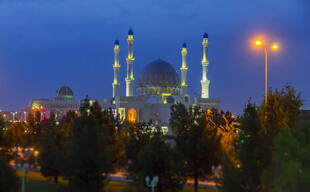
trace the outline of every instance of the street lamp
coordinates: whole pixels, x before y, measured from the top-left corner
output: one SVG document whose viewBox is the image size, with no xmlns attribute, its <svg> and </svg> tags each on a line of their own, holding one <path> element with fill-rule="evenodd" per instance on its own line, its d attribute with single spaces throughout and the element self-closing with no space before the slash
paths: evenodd
<svg viewBox="0 0 310 192">
<path fill-rule="evenodd" d="M 159 177 L 157 176 L 153 177 L 152 181 L 150 181 L 150 177 L 148 176 L 146 176 L 145 179 L 147 187 L 150 187 L 152 191 L 152 192 L 156 191 L 154 190 L 158 183 L 159 179 Z"/>
<path fill-rule="evenodd" d="M 279 48 L 278 44 L 275 43 L 271 44 L 267 44 L 265 43 L 261 40 L 256 40 L 255 42 L 255 46 L 260 47 L 262 47 L 264 49 L 265 57 L 265 85 L 264 102 L 265 106 L 267 105 L 268 97 L 268 53 L 269 49 L 273 50 L 277 50 Z"/>
</svg>

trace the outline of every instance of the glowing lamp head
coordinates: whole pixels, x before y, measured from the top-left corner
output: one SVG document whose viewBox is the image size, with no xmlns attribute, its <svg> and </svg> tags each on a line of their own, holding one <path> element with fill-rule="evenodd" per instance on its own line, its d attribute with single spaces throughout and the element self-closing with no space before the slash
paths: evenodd
<svg viewBox="0 0 310 192">
<path fill-rule="evenodd" d="M 272 47 L 273 50 L 276 50 L 280 47 L 276 44 L 273 44 Z"/>
<path fill-rule="evenodd" d="M 263 44 L 261 40 L 256 40 L 255 43 L 256 46 L 262 46 Z"/>
</svg>

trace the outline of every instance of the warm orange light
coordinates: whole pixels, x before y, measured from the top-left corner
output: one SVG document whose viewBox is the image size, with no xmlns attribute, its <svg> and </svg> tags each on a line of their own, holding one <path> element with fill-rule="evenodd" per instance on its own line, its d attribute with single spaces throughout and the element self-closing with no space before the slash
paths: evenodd
<svg viewBox="0 0 310 192">
<path fill-rule="evenodd" d="M 278 45 L 277 44 L 273 44 L 272 47 L 273 50 L 277 50 L 278 49 Z"/>
<path fill-rule="evenodd" d="M 262 41 L 258 40 L 256 40 L 255 43 L 256 46 L 261 46 L 262 45 Z"/>
<path fill-rule="evenodd" d="M 128 110 L 128 113 L 127 117 L 128 121 L 132 123 L 136 122 L 137 118 L 136 120 L 137 117 L 136 110 L 132 108 Z"/>
</svg>

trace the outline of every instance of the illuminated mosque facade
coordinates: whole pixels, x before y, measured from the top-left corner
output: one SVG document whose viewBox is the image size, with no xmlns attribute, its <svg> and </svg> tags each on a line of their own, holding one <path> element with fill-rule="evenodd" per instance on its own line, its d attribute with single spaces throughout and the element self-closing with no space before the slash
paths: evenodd
<svg viewBox="0 0 310 192">
<path fill-rule="evenodd" d="M 208 53 L 208 33 L 204 34 L 202 40 L 202 49 L 203 51 L 201 63 L 202 67 L 201 76 L 201 93 L 200 97 L 194 98 L 188 93 L 187 70 L 188 72 L 187 57 L 187 45 L 184 43 L 181 50 L 182 62 L 180 65 L 181 79 L 179 76 L 176 69 L 166 61 L 159 59 L 153 61 L 145 66 L 136 83 L 136 96 L 134 93 L 134 67 L 135 58 L 133 53 L 134 47 L 134 35 L 132 30 L 129 30 L 127 39 L 128 45 L 128 55 L 126 59 L 127 67 L 127 73 L 125 78 L 126 90 L 126 95 L 121 95 L 120 86 L 120 72 L 121 66 L 119 61 L 120 45 L 117 39 L 114 44 L 114 61 L 113 65 L 114 77 L 112 84 L 113 91 L 111 100 L 100 101 L 102 108 L 113 108 L 116 115 L 118 113 L 120 118 L 132 122 L 149 122 L 151 119 L 155 126 L 160 126 L 168 132 L 171 106 L 176 103 L 182 103 L 187 107 L 198 105 L 204 109 L 219 108 L 220 100 L 217 98 L 211 98 L 209 93 L 210 81 L 208 78 L 208 68 L 209 64 Z M 48 118 L 51 112 L 60 118 L 64 114 L 69 111 L 78 111 L 82 102 L 75 99 L 73 91 L 67 86 L 61 86 L 56 92 L 54 99 L 33 99 L 30 104 L 30 108 L 24 111 L 21 115 L 21 120 L 25 120 L 28 112 L 39 110 L 43 118 Z"/>
<path fill-rule="evenodd" d="M 208 53 L 208 33 L 203 34 L 202 45 L 203 52 L 201 64 L 202 66 L 201 91 L 201 95 L 197 98 L 193 98 L 188 94 L 187 71 L 189 66 L 187 64 L 187 45 L 184 43 L 181 50 L 182 62 L 180 66 L 181 78 L 179 76 L 176 70 L 167 62 L 161 59 L 157 59 L 145 66 L 137 81 L 136 91 L 137 95 L 134 95 L 134 81 L 135 81 L 133 68 L 135 59 L 133 52 L 134 38 L 133 30 L 129 30 L 127 39 L 128 45 L 128 55 L 126 59 L 127 67 L 127 74 L 125 79 L 126 87 L 126 95 L 124 96 L 120 95 L 120 80 L 119 73 L 121 66 L 119 62 L 120 45 L 118 40 L 115 41 L 114 46 L 114 61 L 113 65 L 114 75 L 114 79 L 112 84 L 113 90 L 113 104 L 115 109 L 123 120 L 125 119 L 131 122 L 147 122 L 152 120 L 155 126 L 160 126 L 168 131 L 171 108 L 171 105 L 178 103 L 183 103 L 186 107 L 197 105 L 204 109 L 219 108 L 220 100 L 217 98 L 211 98 L 209 93 L 210 81 L 208 78 L 208 68 L 209 64 Z"/>
</svg>

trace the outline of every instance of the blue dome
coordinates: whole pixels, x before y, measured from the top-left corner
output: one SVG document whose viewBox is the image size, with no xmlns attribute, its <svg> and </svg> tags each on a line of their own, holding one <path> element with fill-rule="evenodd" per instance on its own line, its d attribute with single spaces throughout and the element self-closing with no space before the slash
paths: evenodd
<svg viewBox="0 0 310 192">
<path fill-rule="evenodd" d="M 65 99 L 73 99 L 74 94 L 71 88 L 67 86 L 63 86 L 59 88 L 56 91 L 56 96 L 55 98 L 59 100 L 60 98 L 60 100 Z"/>
<path fill-rule="evenodd" d="M 167 62 L 160 59 L 158 59 L 148 64 L 144 69 L 139 79 L 138 83 L 138 87 L 179 87 L 180 83 L 180 80 L 178 75 L 175 69 L 168 63 Z"/>
</svg>

